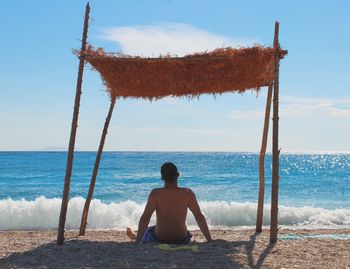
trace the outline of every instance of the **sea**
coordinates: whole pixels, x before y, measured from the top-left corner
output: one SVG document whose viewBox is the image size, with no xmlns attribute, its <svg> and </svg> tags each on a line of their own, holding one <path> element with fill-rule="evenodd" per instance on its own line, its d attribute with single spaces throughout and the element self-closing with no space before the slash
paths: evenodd
<svg viewBox="0 0 350 269">
<path fill-rule="evenodd" d="M 180 173 L 179 185 L 193 190 L 211 228 L 232 229 L 242 229 L 255 227 L 259 181 L 259 153 L 229 152 L 104 152 L 101 161 L 92 203 L 90 207 L 88 222 L 88 229 L 123 229 L 127 227 L 136 228 L 150 190 L 164 186 L 160 176 L 160 166 L 165 162 L 172 162 L 176 164 Z M 350 228 L 350 154 L 280 154 L 279 207 L 279 226 L 293 229 L 344 228 Z M 67 157 L 67 152 L 0 152 L 0 230 L 42 230 L 57 229 Z M 88 189 L 97 152 L 75 152 L 70 191 L 66 229 L 78 229 L 84 204 Z M 266 154 L 266 184 L 263 226 L 268 228 L 270 217 L 272 154 Z M 188 227 L 197 228 L 196 223 L 191 212 L 188 212 Z M 151 223 L 156 221 L 153 215 Z"/>
</svg>

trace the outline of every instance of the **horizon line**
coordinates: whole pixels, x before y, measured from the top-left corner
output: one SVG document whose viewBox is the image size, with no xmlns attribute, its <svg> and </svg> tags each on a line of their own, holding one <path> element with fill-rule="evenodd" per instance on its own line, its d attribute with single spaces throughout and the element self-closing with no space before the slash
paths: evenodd
<svg viewBox="0 0 350 269">
<path fill-rule="evenodd" d="M 259 151 L 230 151 L 210 150 L 206 151 L 190 150 L 105 150 L 102 152 L 113 153 L 113 152 L 120 153 L 230 153 L 251 154 L 259 154 Z M 319 151 L 289 151 L 281 152 L 280 155 L 289 154 L 350 154 L 350 151 L 330 151 Z M 65 150 L 47 150 L 43 149 L 37 150 L 27 150 L 0 150 L 0 153 L 31 152 L 35 152 L 39 153 L 43 152 L 52 153 L 67 153 L 69 149 Z M 96 150 L 79 150 L 81 149 L 73 151 L 78 153 L 83 152 L 90 153 L 88 152 L 95 153 L 98 151 Z M 266 154 L 271 155 L 273 151 L 266 151 Z"/>
</svg>

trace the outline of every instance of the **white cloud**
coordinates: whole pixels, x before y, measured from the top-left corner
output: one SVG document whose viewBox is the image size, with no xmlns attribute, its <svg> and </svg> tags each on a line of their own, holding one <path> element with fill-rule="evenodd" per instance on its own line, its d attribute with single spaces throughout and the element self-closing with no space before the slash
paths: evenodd
<svg viewBox="0 0 350 269">
<path fill-rule="evenodd" d="M 340 109 L 332 107 L 329 107 L 328 110 L 329 115 L 333 117 L 350 117 L 350 109 Z"/>
<path fill-rule="evenodd" d="M 280 116 L 286 118 L 301 119 L 305 120 L 317 118 L 350 118 L 350 109 L 347 108 L 350 106 L 350 98 L 336 99 L 328 99 L 310 98 L 306 98 L 294 96 L 286 96 L 281 98 L 280 107 Z M 241 110 L 234 110 L 229 113 L 229 118 L 236 120 L 256 120 L 254 119 L 262 120 L 264 117 L 265 110 L 251 110 L 243 109 Z M 272 106 L 271 108 L 271 118 L 272 116 Z"/>
<path fill-rule="evenodd" d="M 124 134 L 146 133 L 162 135 L 171 135 L 178 136 L 176 135 L 182 136 L 199 135 L 218 136 L 222 135 L 227 134 L 226 130 L 211 129 L 195 128 L 176 128 L 154 127 L 141 128 L 129 127 L 114 127 L 113 129 L 117 132 L 126 133 Z"/>
<path fill-rule="evenodd" d="M 281 98 L 281 115 L 286 117 L 295 118 L 302 118 L 304 119 L 318 117 L 328 117 L 335 118 L 346 117 L 350 117 L 350 109 L 346 109 L 350 104 L 350 98 L 334 99 L 326 99 L 312 98 L 294 97 L 288 96 Z"/>
<path fill-rule="evenodd" d="M 165 54 L 169 53 L 173 55 L 181 56 L 195 52 L 200 52 L 208 50 L 212 50 L 219 47 L 232 47 L 253 45 L 257 40 L 233 39 L 212 33 L 200 28 L 198 28 L 188 24 L 178 23 L 160 23 L 162 24 L 140 26 L 120 27 L 108 28 L 103 30 L 102 38 L 111 41 L 118 42 L 123 53 L 134 55 L 141 55 L 149 57 L 157 57 L 161 54 Z"/>
<path fill-rule="evenodd" d="M 229 115 L 230 118 L 237 120 L 249 120 L 260 119 L 260 120 L 264 118 L 264 111 L 258 110 L 233 110 Z"/>
<path fill-rule="evenodd" d="M 308 118 L 318 117 L 321 115 L 325 116 L 327 115 L 327 111 L 328 105 L 327 105 L 320 103 L 311 104 L 299 103 L 289 103 L 285 104 L 281 104 L 281 112 L 280 112 L 282 117 L 295 118 L 307 119 Z"/>
<path fill-rule="evenodd" d="M 280 100 L 284 103 L 290 103 L 309 104 L 333 104 L 346 105 L 350 105 L 350 99 L 349 97 L 343 98 L 318 98 L 310 97 L 290 96 L 281 96 Z"/>
</svg>

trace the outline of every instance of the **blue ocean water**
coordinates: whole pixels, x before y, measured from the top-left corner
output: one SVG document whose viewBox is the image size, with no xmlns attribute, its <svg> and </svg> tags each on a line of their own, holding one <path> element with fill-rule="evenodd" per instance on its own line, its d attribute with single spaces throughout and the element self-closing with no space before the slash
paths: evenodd
<svg viewBox="0 0 350 269">
<path fill-rule="evenodd" d="M 151 188 L 162 187 L 159 170 L 162 163 L 172 161 L 177 165 L 181 175 L 179 181 L 180 186 L 193 188 L 212 226 L 245 226 L 254 225 L 259 184 L 258 171 L 259 155 L 252 153 L 174 152 L 105 152 L 102 158 L 94 194 L 94 202 L 89 216 L 94 228 L 113 228 L 125 225 L 135 226 Z M 337 225 L 342 226 L 350 225 L 350 154 L 282 154 L 280 160 L 280 182 L 279 187 L 280 223 L 291 226 L 296 225 L 322 226 Z M 0 152 L 0 229 L 34 229 L 55 227 L 62 194 L 67 154 L 63 152 Z M 88 189 L 96 154 L 95 152 L 75 152 L 70 194 L 71 199 L 68 220 L 73 229 L 78 225 L 81 211 Z M 266 155 L 266 163 L 265 224 L 268 223 L 271 183 L 271 155 Z M 51 217 L 42 225 L 35 218 L 44 214 Z M 23 219 L 28 223 L 23 225 Z"/>
</svg>

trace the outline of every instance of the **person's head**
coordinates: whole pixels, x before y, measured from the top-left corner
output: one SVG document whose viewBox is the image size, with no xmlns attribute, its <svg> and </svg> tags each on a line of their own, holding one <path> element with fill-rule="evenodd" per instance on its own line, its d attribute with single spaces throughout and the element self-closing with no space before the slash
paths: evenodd
<svg viewBox="0 0 350 269">
<path fill-rule="evenodd" d="M 165 162 L 161 167 L 161 179 L 168 183 L 172 183 L 176 182 L 179 176 L 179 174 L 177 168 L 174 163 L 169 162 Z"/>
</svg>

